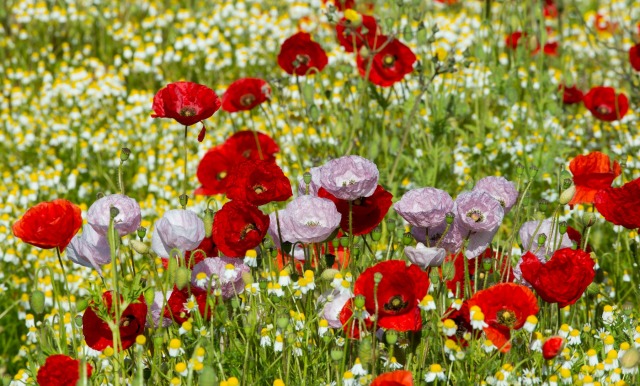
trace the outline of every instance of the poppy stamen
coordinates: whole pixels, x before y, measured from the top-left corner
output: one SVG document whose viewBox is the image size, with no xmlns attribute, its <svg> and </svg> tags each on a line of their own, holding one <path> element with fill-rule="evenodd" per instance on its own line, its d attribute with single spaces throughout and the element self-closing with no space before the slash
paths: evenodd
<svg viewBox="0 0 640 386">
<path fill-rule="evenodd" d="M 240 240 L 243 240 L 247 235 L 250 231 L 257 230 L 256 226 L 252 224 L 248 224 L 241 230 L 240 235 Z"/>
<path fill-rule="evenodd" d="M 251 94 L 244 94 L 240 99 L 240 104 L 245 107 L 251 106 L 254 102 L 256 99 L 255 95 Z"/>
<path fill-rule="evenodd" d="M 517 321 L 517 319 L 515 313 L 509 310 L 505 309 L 498 311 L 497 316 L 498 323 L 499 323 L 510 328 L 514 326 Z"/>
<path fill-rule="evenodd" d="M 389 312 L 393 312 L 396 313 L 402 310 L 408 306 L 408 302 L 403 300 L 402 296 L 398 295 L 392 297 L 389 301 L 390 302 L 385 303 L 383 307 L 385 311 Z"/>
<path fill-rule="evenodd" d="M 466 216 L 470 218 L 476 223 L 482 222 L 484 219 L 484 215 L 480 210 L 476 209 L 473 209 L 467 213 Z"/>
<path fill-rule="evenodd" d="M 387 68 L 389 68 L 393 66 L 397 60 L 397 58 L 395 55 L 391 55 L 389 54 L 384 56 L 382 61 L 384 66 Z"/>
<path fill-rule="evenodd" d="M 265 188 L 261 185 L 257 185 L 253 187 L 253 189 L 256 194 L 260 194 L 264 193 L 267 189 Z"/>
<path fill-rule="evenodd" d="M 196 111 L 195 108 L 188 106 L 187 106 L 180 109 L 179 114 L 184 117 L 191 117 L 196 115 Z"/>
</svg>

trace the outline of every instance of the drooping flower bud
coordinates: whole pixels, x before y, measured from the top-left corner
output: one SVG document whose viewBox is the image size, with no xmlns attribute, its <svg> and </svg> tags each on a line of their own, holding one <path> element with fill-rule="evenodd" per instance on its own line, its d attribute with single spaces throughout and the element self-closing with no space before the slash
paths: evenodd
<svg viewBox="0 0 640 386">
<path fill-rule="evenodd" d="M 212 233 L 214 216 L 214 211 L 211 209 L 205 209 L 204 214 L 204 220 L 203 218 L 205 233 L 205 238 L 207 238 L 211 237 Z"/>
<path fill-rule="evenodd" d="M 43 313 L 44 311 L 45 296 L 43 292 L 39 290 L 36 290 L 31 293 L 29 300 L 31 310 L 33 310 L 35 314 L 39 315 Z"/>
<path fill-rule="evenodd" d="M 122 162 L 124 162 L 128 160 L 131 153 L 131 151 L 129 148 L 125 147 L 124 146 L 121 150 L 120 158 Z"/>
<path fill-rule="evenodd" d="M 176 272 L 175 279 L 175 284 L 178 289 L 181 290 L 190 282 L 191 276 L 191 270 L 185 267 L 179 267 Z"/>
</svg>

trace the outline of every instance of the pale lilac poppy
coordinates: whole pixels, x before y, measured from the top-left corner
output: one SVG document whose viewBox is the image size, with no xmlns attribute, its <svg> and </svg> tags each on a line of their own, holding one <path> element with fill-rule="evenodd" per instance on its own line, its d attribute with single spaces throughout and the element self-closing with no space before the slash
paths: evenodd
<svg viewBox="0 0 640 386">
<path fill-rule="evenodd" d="M 320 177 L 321 173 L 320 171 L 320 167 L 313 167 L 308 171 L 311 175 L 311 181 L 309 184 L 309 190 L 308 194 L 314 196 L 318 196 L 318 191 L 321 187 Z M 304 181 L 304 177 L 300 176 L 298 179 L 298 195 L 303 195 L 307 194 L 306 189 L 307 185 Z"/>
<path fill-rule="evenodd" d="M 411 225 L 415 227 L 429 228 L 438 226 L 444 222 L 447 213 L 452 211 L 454 207 L 454 201 L 448 193 L 442 190 L 431 187 L 424 187 L 426 188 L 413 189 L 406 192 L 399 201 L 394 204 L 394 208 L 398 214 L 406 220 Z"/>
<path fill-rule="evenodd" d="M 160 327 L 160 322 L 162 327 L 166 327 L 170 326 L 173 322 L 171 318 L 164 317 L 164 310 L 168 308 L 167 302 L 171 295 L 173 291 L 166 291 L 163 295 L 163 291 L 154 291 L 154 298 L 153 302 L 148 311 L 151 317 L 153 323 L 152 325 L 147 318 L 147 326 L 156 328 Z"/>
<path fill-rule="evenodd" d="M 141 210 L 139 204 L 133 199 L 125 195 L 119 194 L 111 194 L 103 197 L 94 202 L 87 211 L 87 222 L 99 233 L 103 235 L 107 234 L 111 217 L 111 207 L 117 208 L 119 212 L 114 219 L 114 226 L 119 235 L 123 236 L 137 231 L 141 222 Z"/>
<path fill-rule="evenodd" d="M 95 269 L 102 277 L 101 266 L 111 262 L 110 248 L 106 236 L 99 234 L 94 228 L 87 224 L 84 224 L 82 234 L 75 235 L 66 249 L 68 258 L 76 264 Z"/>
<path fill-rule="evenodd" d="M 464 231 L 473 232 L 482 232 L 493 231 L 500 226 L 504 216 L 504 210 L 500 202 L 487 193 L 482 191 L 473 191 L 471 192 L 464 192 L 459 195 L 455 201 L 457 214 L 456 218 L 464 234 Z"/>
<path fill-rule="evenodd" d="M 426 245 L 433 247 L 437 245 L 450 253 L 454 254 L 458 252 L 462 246 L 464 239 L 457 222 L 455 220 L 450 226 L 446 233 L 444 233 L 447 228 L 447 224 L 444 220 L 442 223 L 436 226 L 428 228 L 429 241 L 427 244 L 427 228 L 413 227 L 411 231 L 412 236 L 418 241 Z"/>
<path fill-rule="evenodd" d="M 280 226 L 283 239 L 290 242 L 315 243 L 325 241 L 340 225 L 341 215 L 332 201 L 324 198 L 303 195 L 296 198 L 289 203 L 283 212 L 280 212 Z"/>
<path fill-rule="evenodd" d="M 283 210 L 279 210 L 277 218 L 276 217 L 276 212 L 272 212 L 269 216 L 270 220 L 268 231 L 269 236 L 271 237 L 275 245 L 278 249 L 282 249 L 282 242 L 280 239 L 278 229 L 278 224 L 280 224 L 280 234 L 285 242 L 290 239 L 292 239 L 291 235 L 286 233 L 288 230 L 282 227 L 281 218 L 286 212 Z M 296 260 L 303 261 L 305 260 L 304 250 L 304 246 L 302 244 L 296 243 L 294 248 L 293 255 Z"/>
<path fill-rule="evenodd" d="M 362 197 L 370 197 L 375 191 L 378 184 L 379 172 L 376 165 L 371 161 L 359 156 L 353 155 L 349 156 L 344 156 L 330 161 L 321 167 L 320 174 L 320 182 L 323 188 L 336 197 L 343 200 L 352 201 Z"/>
<path fill-rule="evenodd" d="M 444 248 L 427 247 L 422 243 L 418 242 L 416 247 L 408 246 L 404 248 L 404 252 L 410 262 L 424 269 L 428 267 L 436 267 L 441 266 L 446 256 L 446 252 Z"/>
<path fill-rule="evenodd" d="M 241 274 L 250 272 L 250 268 L 239 259 L 226 257 L 215 257 L 213 258 L 207 258 L 195 265 L 192 272 L 191 283 L 194 286 L 205 290 L 212 289 L 220 289 L 224 299 L 228 299 L 243 292 L 245 287 Z M 212 279 L 212 274 L 218 277 Z M 199 277 L 198 273 L 205 273 Z"/>
<path fill-rule="evenodd" d="M 171 250 L 175 248 L 179 250 L 183 256 L 186 251 L 193 250 L 197 248 L 205 237 L 205 233 L 203 220 L 199 218 L 197 214 L 189 210 L 177 209 L 167 211 L 162 218 L 155 223 L 152 239 L 152 249 L 159 257 L 168 258 Z"/>
<path fill-rule="evenodd" d="M 505 214 L 508 213 L 516 202 L 519 194 L 514 184 L 503 177 L 488 176 L 478 181 L 472 191 L 483 191 L 488 193 L 504 207 Z"/>
<path fill-rule="evenodd" d="M 523 251 L 525 252 L 529 251 L 533 253 L 540 259 L 545 260 L 547 256 L 551 256 L 557 249 L 571 247 L 573 244 L 567 234 L 561 235 L 558 224 L 555 225 L 553 233 L 551 228 L 553 223 L 552 219 L 545 219 L 541 221 L 537 220 L 526 222 L 520 227 L 519 234 Z M 538 244 L 540 234 L 546 235 L 546 240 L 542 246 Z"/>
<path fill-rule="evenodd" d="M 324 293 L 319 297 L 318 301 L 321 305 L 325 301 L 321 314 L 323 318 L 327 320 L 330 328 L 341 328 L 342 326 L 339 315 L 344 306 L 352 296 L 352 294 L 348 292 L 341 292 L 338 290 L 331 290 Z"/>
</svg>

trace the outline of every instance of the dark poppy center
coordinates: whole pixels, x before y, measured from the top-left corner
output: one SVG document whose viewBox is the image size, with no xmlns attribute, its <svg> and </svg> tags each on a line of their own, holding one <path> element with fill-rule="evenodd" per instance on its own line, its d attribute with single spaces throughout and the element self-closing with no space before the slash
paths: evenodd
<svg viewBox="0 0 640 386">
<path fill-rule="evenodd" d="M 393 313 L 398 313 L 404 309 L 408 306 L 408 302 L 403 300 L 403 297 L 400 295 L 396 295 L 389 299 L 390 300 L 386 303 L 385 303 L 383 307 L 386 312 Z"/>
<path fill-rule="evenodd" d="M 184 117 L 191 117 L 196 115 L 196 111 L 195 108 L 188 106 L 187 107 L 183 107 L 179 112 L 180 115 Z"/>
<path fill-rule="evenodd" d="M 245 150 L 242 154 L 243 157 L 248 158 L 249 158 L 251 154 L 251 150 Z"/>
<path fill-rule="evenodd" d="M 226 171 L 222 171 L 220 172 L 216 175 L 216 179 L 219 181 L 225 178 L 226 178 L 227 174 L 227 172 Z"/>
<path fill-rule="evenodd" d="M 364 205 L 365 199 L 364 197 L 361 197 L 354 200 L 353 201 L 353 205 L 357 205 L 359 206 Z"/>
<path fill-rule="evenodd" d="M 516 324 L 517 320 L 515 313 L 513 311 L 506 309 L 504 309 L 497 312 L 497 319 L 498 323 L 499 323 L 510 328 L 511 328 Z"/>
<path fill-rule="evenodd" d="M 393 66 L 397 60 L 397 56 L 388 54 L 384 56 L 382 60 L 384 67 L 388 68 L 393 67 Z"/>
<path fill-rule="evenodd" d="M 610 106 L 605 105 L 601 105 L 597 107 L 596 110 L 599 114 L 603 114 L 603 115 L 607 114 L 611 114 L 613 112 Z"/>
<path fill-rule="evenodd" d="M 265 192 L 266 190 L 266 188 L 261 185 L 257 185 L 253 187 L 253 189 L 256 194 L 260 194 Z"/>
<path fill-rule="evenodd" d="M 306 65 L 310 62 L 311 58 L 308 55 L 304 54 L 298 54 L 293 62 L 294 67 L 296 67 Z"/>
<path fill-rule="evenodd" d="M 240 99 L 240 104 L 243 106 L 247 107 L 252 105 L 252 104 L 256 99 L 256 97 L 252 94 L 244 94 Z"/>
<path fill-rule="evenodd" d="M 476 223 L 482 222 L 484 220 L 484 216 L 482 212 L 480 210 L 476 209 L 473 209 L 467 213 L 466 216 L 470 218 Z"/>
<path fill-rule="evenodd" d="M 246 237 L 248 233 L 254 230 L 257 230 L 256 226 L 252 224 L 248 224 L 241 230 L 240 235 L 240 240 L 242 240 Z"/>
</svg>

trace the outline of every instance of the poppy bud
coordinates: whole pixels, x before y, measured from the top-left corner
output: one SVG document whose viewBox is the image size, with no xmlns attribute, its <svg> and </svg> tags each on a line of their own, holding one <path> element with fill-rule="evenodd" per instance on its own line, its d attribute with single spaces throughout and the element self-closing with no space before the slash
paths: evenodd
<svg viewBox="0 0 640 386">
<path fill-rule="evenodd" d="M 431 282 L 434 286 L 439 284 L 440 282 L 440 276 L 437 270 L 430 270 L 429 275 L 430 280 Z"/>
<path fill-rule="evenodd" d="M 390 345 L 394 345 L 397 341 L 398 339 L 398 335 L 396 331 L 392 329 L 389 329 L 385 334 L 385 339 L 386 343 Z"/>
<path fill-rule="evenodd" d="M 31 293 L 29 300 L 31 310 L 33 310 L 35 314 L 39 315 L 43 313 L 44 311 L 45 296 L 43 292 L 39 290 L 36 290 Z"/>
<path fill-rule="evenodd" d="M 363 308 L 365 305 L 365 300 L 366 300 L 365 296 L 361 295 L 357 295 L 354 299 L 354 306 L 359 309 Z"/>
<path fill-rule="evenodd" d="M 538 171 L 538 168 L 534 166 L 529 167 L 530 173 L 531 178 L 533 178 L 537 175 Z"/>
<path fill-rule="evenodd" d="M 548 201 L 543 199 L 538 202 L 538 206 L 539 210 L 543 212 L 547 210 L 548 206 Z"/>
<path fill-rule="evenodd" d="M 168 279 L 170 283 L 174 283 L 175 282 L 176 274 L 178 267 L 177 259 L 173 257 L 170 257 L 168 261 L 168 266 L 167 270 L 168 274 Z"/>
<path fill-rule="evenodd" d="M 146 289 L 143 294 L 144 294 L 145 303 L 150 307 L 153 304 L 155 296 L 155 289 L 152 287 L 150 287 Z"/>
<path fill-rule="evenodd" d="M 623 368 L 627 368 L 627 369 L 635 367 L 640 363 L 640 352 L 635 348 L 631 348 L 625 352 L 620 360 L 620 363 Z"/>
<path fill-rule="evenodd" d="M 233 297 L 231 300 L 231 305 L 234 310 L 238 309 L 240 305 L 240 301 L 238 297 Z"/>
<path fill-rule="evenodd" d="M 140 241 L 134 239 L 130 241 L 130 244 L 133 249 L 134 250 L 138 253 L 140 254 L 144 254 L 148 253 L 149 249 L 148 245 Z"/>
<path fill-rule="evenodd" d="M 330 355 L 332 359 L 333 360 L 337 362 L 341 360 L 343 356 L 343 351 L 338 349 L 332 349 Z"/>
<path fill-rule="evenodd" d="M 374 228 L 370 235 L 373 241 L 378 241 L 381 239 L 382 235 L 381 229 L 378 225 L 376 228 Z"/>
<path fill-rule="evenodd" d="M 561 352 L 564 341 L 562 337 L 558 336 L 553 336 L 555 337 L 551 337 L 545 341 L 542 347 L 543 357 L 547 360 L 553 359 Z"/>
<path fill-rule="evenodd" d="M 137 230 L 137 235 L 140 239 L 140 241 L 142 241 L 146 235 L 147 228 L 140 226 Z"/>
<path fill-rule="evenodd" d="M 276 319 L 276 325 L 281 329 L 285 329 L 289 323 L 289 318 L 285 316 L 281 316 Z"/>
<path fill-rule="evenodd" d="M 243 271 L 241 275 L 242 280 L 245 285 L 250 284 L 251 284 L 254 282 L 253 277 L 250 272 Z"/>
<path fill-rule="evenodd" d="M 214 215 L 214 211 L 210 209 L 205 209 L 204 214 L 204 218 L 203 218 L 205 233 L 205 238 L 207 238 L 211 237 L 212 233 Z"/>
<path fill-rule="evenodd" d="M 451 262 L 445 262 L 442 266 L 442 270 L 443 280 L 446 281 L 453 279 L 453 278 L 455 274 L 455 265 Z"/>
<path fill-rule="evenodd" d="M 191 272 L 188 268 L 184 267 L 179 267 L 176 272 L 175 279 L 175 284 L 178 289 L 181 290 L 189 283 L 191 276 Z"/>
<path fill-rule="evenodd" d="M 560 195 L 559 202 L 561 205 L 565 205 L 569 203 L 573 198 L 576 192 L 576 190 L 575 185 L 571 185 L 563 191 Z"/>
<path fill-rule="evenodd" d="M 129 148 L 123 147 L 121 150 L 120 158 L 122 162 L 124 162 L 128 160 L 131 153 L 131 151 Z"/>
<path fill-rule="evenodd" d="M 587 294 L 594 295 L 598 294 L 600 291 L 600 289 L 599 284 L 598 284 L 594 282 L 590 284 L 589 284 L 586 290 Z"/>
<path fill-rule="evenodd" d="M 328 253 L 329 254 L 325 254 L 325 259 L 326 265 L 327 267 L 331 267 L 334 265 L 336 257 L 335 255 Z"/>
<path fill-rule="evenodd" d="M 452 212 L 447 212 L 445 216 L 446 223 L 449 225 L 450 225 L 454 222 L 455 218 L 455 214 Z"/>
<path fill-rule="evenodd" d="M 82 315 L 76 315 L 74 319 L 74 323 L 79 327 L 82 327 L 83 323 Z"/>
<path fill-rule="evenodd" d="M 185 194 L 181 194 L 179 197 L 179 202 L 183 209 L 185 208 L 188 202 L 189 198 L 189 196 Z"/>
<path fill-rule="evenodd" d="M 331 281 L 339 271 L 335 269 L 329 269 L 326 269 L 321 273 L 320 278 L 323 280 L 327 281 Z"/>
<path fill-rule="evenodd" d="M 82 312 L 87 308 L 89 303 L 87 299 L 85 298 L 79 298 L 76 302 L 76 311 L 78 312 Z"/>
<path fill-rule="evenodd" d="M 318 121 L 318 120 L 320 116 L 320 111 L 318 107 L 314 104 L 313 104 L 308 107 L 307 113 L 309 117 L 312 121 Z"/>
<path fill-rule="evenodd" d="M 590 227 L 594 225 L 596 221 L 596 217 L 594 213 L 592 212 L 585 212 L 582 217 L 583 222 L 585 227 Z"/>
<path fill-rule="evenodd" d="M 406 232 L 403 234 L 402 241 L 403 245 L 407 246 L 411 244 L 413 242 L 413 238 L 410 232 Z"/>
<path fill-rule="evenodd" d="M 382 273 L 378 272 L 377 271 L 374 275 L 374 282 L 375 284 L 379 284 L 381 281 L 383 277 Z"/>
<path fill-rule="evenodd" d="M 517 163 L 516 166 L 516 173 L 518 177 L 522 176 L 524 172 L 524 167 L 521 163 Z"/>
</svg>

